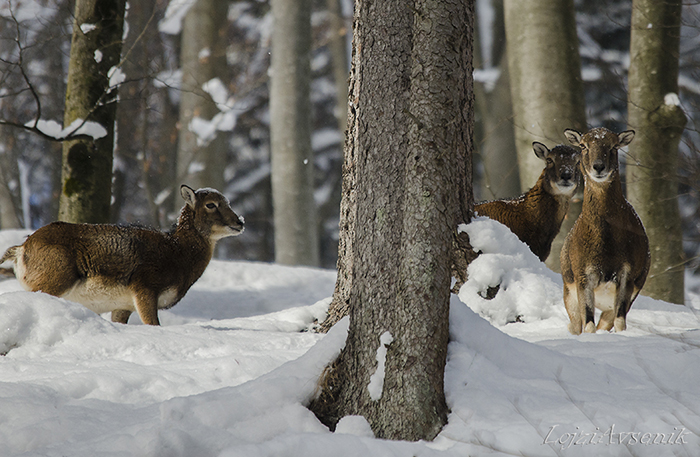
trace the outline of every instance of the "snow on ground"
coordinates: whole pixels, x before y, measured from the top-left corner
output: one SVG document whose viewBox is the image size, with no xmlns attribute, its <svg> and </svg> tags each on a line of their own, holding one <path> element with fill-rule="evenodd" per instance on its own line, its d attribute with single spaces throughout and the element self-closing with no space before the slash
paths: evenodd
<svg viewBox="0 0 700 457">
<path fill-rule="evenodd" d="M 567 319 L 561 296 L 561 279 L 545 267 L 503 226 L 479 217 L 466 228 L 482 255 L 470 266 L 470 279 L 451 303 L 451 336 L 445 382 L 450 421 L 435 441 L 412 443 L 375 440 L 362 417 L 343 418 L 336 433 L 330 433 L 303 405 L 314 395 L 320 370 L 343 348 L 348 322 L 345 318 L 325 336 L 306 331 L 316 319 L 323 319 L 334 284 L 334 271 L 245 262 L 214 261 L 180 304 L 160 313 L 162 328 L 142 326 L 133 315 L 129 325 L 114 324 L 79 305 L 54 297 L 21 291 L 15 279 L 0 282 L 0 416 L 0 455 L 5 456 L 363 456 L 456 456 L 477 455 L 570 456 L 700 456 L 700 338 L 700 297 L 689 293 L 686 308 L 642 297 L 633 304 L 626 332 L 571 336 L 566 329 Z M 0 232 L 0 249 L 19 242 L 26 232 Z M 500 287 L 493 300 L 485 299 L 487 288 Z"/>
</svg>

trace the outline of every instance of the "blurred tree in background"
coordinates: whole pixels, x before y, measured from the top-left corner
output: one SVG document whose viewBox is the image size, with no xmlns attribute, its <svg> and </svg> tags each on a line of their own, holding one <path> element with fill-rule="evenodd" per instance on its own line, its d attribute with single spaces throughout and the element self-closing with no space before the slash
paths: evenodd
<svg viewBox="0 0 700 457">
<path fill-rule="evenodd" d="M 634 0 L 632 13 L 628 101 L 628 125 L 637 132 L 635 139 L 629 146 L 629 154 L 633 161 L 628 161 L 626 181 L 628 199 L 636 209 L 649 237 L 651 253 L 651 265 L 644 292 L 648 296 L 679 304 L 684 304 L 684 267 L 681 220 L 678 202 L 678 146 L 687 121 L 678 96 L 678 73 L 682 1 L 666 1 Z"/>
<path fill-rule="evenodd" d="M 176 173 L 172 189 L 176 196 L 181 182 L 196 188 L 209 187 L 220 189 L 224 188 L 224 171 L 228 146 L 228 137 L 225 133 L 229 129 L 224 116 L 217 116 L 221 112 L 220 105 L 225 105 L 228 101 L 228 92 L 223 82 L 230 79 L 226 60 L 228 3 L 217 0 L 197 0 L 184 16 L 180 38 L 180 75 L 179 132 L 177 146 Z M 176 197 L 174 210 L 181 208 L 181 201 Z"/>
<path fill-rule="evenodd" d="M 281 264 L 319 266 L 319 246 L 317 213 L 314 198 L 314 161 L 311 143 L 310 65 L 311 45 L 311 0 L 271 0 L 273 21 L 270 96 L 271 169 L 275 241 L 275 261 Z"/>
<path fill-rule="evenodd" d="M 474 190 L 478 200 L 488 200 L 514 197 L 521 194 L 520 176 L 513 124 L 513 110 L 508 62 L 504 16 L 504 0 L 493 0 L 488 16 L 488 20 L 480 26 L 486 30 L 482 38 L 476 32 L 474 49 L 475 73 L 475 97 L 478 120 L 475 132 L 475 138 L 480 147 L 480 154 L 474 158 L 481 158 L 481 186 Z M 477 21 L 475 29 L 480 29 Z"/>
<path fill-rule="evenodd" d="M 508 69 L 513 105 L 513 119 L 522 193 L 529 190 L 537 181 L 542 171 L 542 162 L 532 153 L 532 142 L 537 141 L 553 146 L 566 142 L 563 137 L 564 130 L 570 128 L 585 130 L 586 122 L 583 87 L 573 0 L 533 0 L 525 2 L 514 0 L 505 0 L 505 24 L 508 53 Z M 549 267 L 559 272 L 559 255 L 564 239 L 581 210 L 581 202 L 572 202 L 559 234 L 552 243 L 551 254 L 546 261 Z"/>
<path fill-rule="evenodd" d="M 58 219 L 63 221 L 77 223 L 106 223 L 110 221 L 111 189 L 118 87 L 122 80 L 120 62 L 126 0 L 77 0 L 75 6 L 75 16 L 70 50 L 63 127 L 70 130 L 73 125 L 77 130 L 81 125 L 97 127 L 98 131 L 92 132 L 88 137 L 63 141 L 62 182 Z M 39 113 L 36 120 L 41 121 Z"/>
</svg>

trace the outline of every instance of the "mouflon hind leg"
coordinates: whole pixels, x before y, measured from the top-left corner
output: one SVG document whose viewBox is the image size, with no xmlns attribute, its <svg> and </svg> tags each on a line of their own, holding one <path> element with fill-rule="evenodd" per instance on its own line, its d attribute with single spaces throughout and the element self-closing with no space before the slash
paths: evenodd
<svg viewBox="0 0 700 457">
<path fill-rule="evenodd" d="M 144 324 L 153 325 L 160 325 L 157 312 L 157 295 L 153 292 L 149 290 L 139 290 L 134 293 L 134 303 L 139 316 Z"/>
<path fill-rule="evenodd" d="M 133 312 L 129 310 L 119 309 L 120 310 L 115 310 L 111 312 L 111 321 L 117 323 L 127 324 L 129 318 L 132 313 Z"/>
</svg>

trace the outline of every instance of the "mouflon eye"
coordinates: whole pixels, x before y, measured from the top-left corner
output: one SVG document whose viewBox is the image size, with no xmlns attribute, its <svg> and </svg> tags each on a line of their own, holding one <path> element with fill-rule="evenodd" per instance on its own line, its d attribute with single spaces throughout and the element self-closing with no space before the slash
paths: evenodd
<svg viewBox="0 0 700 457">
<path fill-rule="evenodd" d="M 214 209 L 218 206 L 214 203 L 207 203 L 206 206 L 209 209 Z"/>
</svg>

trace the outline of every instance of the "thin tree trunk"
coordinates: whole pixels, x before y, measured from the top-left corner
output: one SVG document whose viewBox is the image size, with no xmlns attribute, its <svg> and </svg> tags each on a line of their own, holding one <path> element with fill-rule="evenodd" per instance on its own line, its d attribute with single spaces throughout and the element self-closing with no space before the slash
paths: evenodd
<svg viewBox="0 0 700 457">
<path fill-rule="evenodd" d="M 15 154 L 5 154 L 0 155 L 0 229 L 13 229 L 20 228 L 21 226 L 16 203 L 8 184 L 10 178 L 19 174 L 17 168 L 16 159 Z M 7 151 L 13 150 L 12 143 L 14 143 L 14 138 L 8 138 L 10 135 L 3 135 L 5 146 Z M 4 134 L 8 127 L 0 127 L 0 134 Z M 11 159 L 15 163 L 10 163 Z"/>
<path fill-rule="evenodd" d="M 532 141 L 538 141 L 550 145 L 565 143 L 563 132 L 568 128 L 586 130 L 585 106 L 573 0 L 505 0 L 505 17 L 508 60 L 521 185 L 523 193 L 534 185 L 542 170 L 542 162 L 533 154 Z M 559 254 L 565 236 L 580 213 L 581 203 L 573 203 L 559 235 L 554 241 L 547 263 L 554 271 L 559 271 Z"/>
<path fill-rule="evenodd" d="M 499 70 L 499 76 L 494 85 L 484 84 L 475 84 L 475 100 L 477 109 L 481 116 L 481 125 L 482 137 L 478 144 L 483 165 L 483 176 L 481 184 L 481 198 L 487 200 L 514 197 L 521 193 L 521 188 L 513 122 L 513 112 L 507 59 L 503 0 L 492 2 L 494 21 L 491 32 L 492 42 L 489 56 L 481 57 L 480 47 L 475 46 L 474 55 L 478 65 L 485 69 L 489 62 Z"/>
<path fill-rule="evenodd" d="M 59 219 L 64 221 L 104 223 L 109 222 L 111 194 L 113 152 L 117 89 L 109 90 L 109 71 L 120 63 L 125 5 L 125 0 L 77 0 L 75 8 L 75 19 L 71 46 L 64 125 L 68 126 L 78 119 L 97 122 L 107 131 L 107 135 L 97 140 L 80 140 L 66 141 L 63 145 L 62 190 L 59 206 Z"/>
<path fill-rule="evenodd" d="M 0 229 L 13 229 L 20 228 L 21 226 L 15 207 L 11 192 L 3 180 L 0 184 Z"/>
<path fill-rule="evenodd" d="M 505 55 L 499 66 L 500 74 L 498 80 L 492 90 L 488 91 L 483 88 L 477 91 L 477 105 L 482 116 L 483 139 L 481 143 L 481 154 L 484 167 L 484 175 L 482 185 L 482 197 L 487 200 L 514 197 L 521 193 L 521 188 L 518 163 L 512 119 L 512 107 L 507 61 Z"/>
<path fill-rule="evenodd" d="M 202 132 L 193 121 L 197 118 L 208 122 L 220 111 L 209 93 L 203 90 L 203 85 L 215 78 L 226 81 L 226 30 L 228 7 L 228 2 L 217 0 L 196 0 L 184 18 L 181 36 L 181 53 L 182 83 L 181 87 L 178 146 L 176 190 L 183 182 L 194 188 L 211 187 L 222 191 L 224 183 L 224 169 L 226 162 L 227 136 L 221 132 L 215 131 L 212 138 L 196 135 Z M 182 203 L 177 197 L 175 203 L 178 210 Z"/>
<path fill-rule="evenodd" d="M 334 368 L 338 381 L 327 404 L 323 398 L 311 407 L 332 426 L 339 417 L 358 413 L 368 418 L 376 437 L 410 440 L 433 439 L 447 419 L 443 380 L 448 333 L 451 268 L 457 223 L 468 221 L 471 208 L 471 148 L 473 100 L 471 73 L 473 2 L 427 1 L 411 2 L 356 2 L 354 29 L 354 55 L 351 73 L 349 128 L 345 154 L 339 271 L 336 293 L 339 302 L 349 302 L 350 327 L 346 346 Z M 368 387 L 377 371 L 377 355 L 381 345 L 386 347 L 386 365 L 379 392 Z"/>
<path fill-rule="evenodd" d="M 148 0 L 129 4 L 129 25 L 131 32 L 127 36 L 124 43 L 124 54 L 128 54 L 123 63 L 123 69 L 131 81 L 120 87 L 120 104 L 117 119 L 118 136 L 116 143 L 115 158 L 124 164 L 121 168 L 115 167 L 113 191 L 114 195 L 111 211 L 111 219 L 114 224 L 121 220 L 121 212 L 127 197 L 131 197 L 134 189 L 141 188 L 141 193 L 145 194 L 144 202 L 149 210 L 146 214 L 153 216 L 141 222 L 153 226 L 158 226 L 157 214 L 152 209 L 153 203 L 150 197 L 148 180 L 140 172 L 142 159 L 147 153 L 148 125 L 148 109 L 150 90 L 150 82 L 146 73 L 149 69 L 148 50 L 149 38 L 143 34 L 148 26 L 150 18 L 155 6 L 154 0 Z"/>
<path fill-rule="evenodd" d="M 347 125 L 348 76 L 347 39 L 347 29 L 345 25 L 345 20 L 342 14 L 341 0 L 326 0 L 327 5 L 330 18 L 330 24 L 331 36 L 329 46 L 332 58 L 333 72 L 336 89 L 336 107 L 335 112 L 338 120 L 338 124 L 340 132 L 345 132 Z"/>
<path fill-rule="evenodd" d="M 277 263 L 297 265 L 319 265 L 319 246 L 318 225 L 313 194 L 314 167 L 311 143 L 310 63 L 311 41 L 311 0 L 272 0 L 272 7 L 274 24 L 271 62 L 272 72 L 270 94 L 272 188 L 275 236 L 275 258 Z"/>
<path fill-rule="evenodd" d="M 643 223 L 650 241 L 651 265 L 649 275 L 643 293 L 654 298 L 680 304 L 684 304 L 684 262 L 682 246 L 682 230 L 678 202 L 678 145 L 687 120 L 678 102 L 678 83 L 680 24 L 682 2 L 678 0 L 659 2 L 652 0 L 634 0 L 632 16 L 628 105 L 628 126 L 636 131 L 636 138 L 630 145 L 626 179 L 628 199 L 635 208 Z"/>
</svg>

